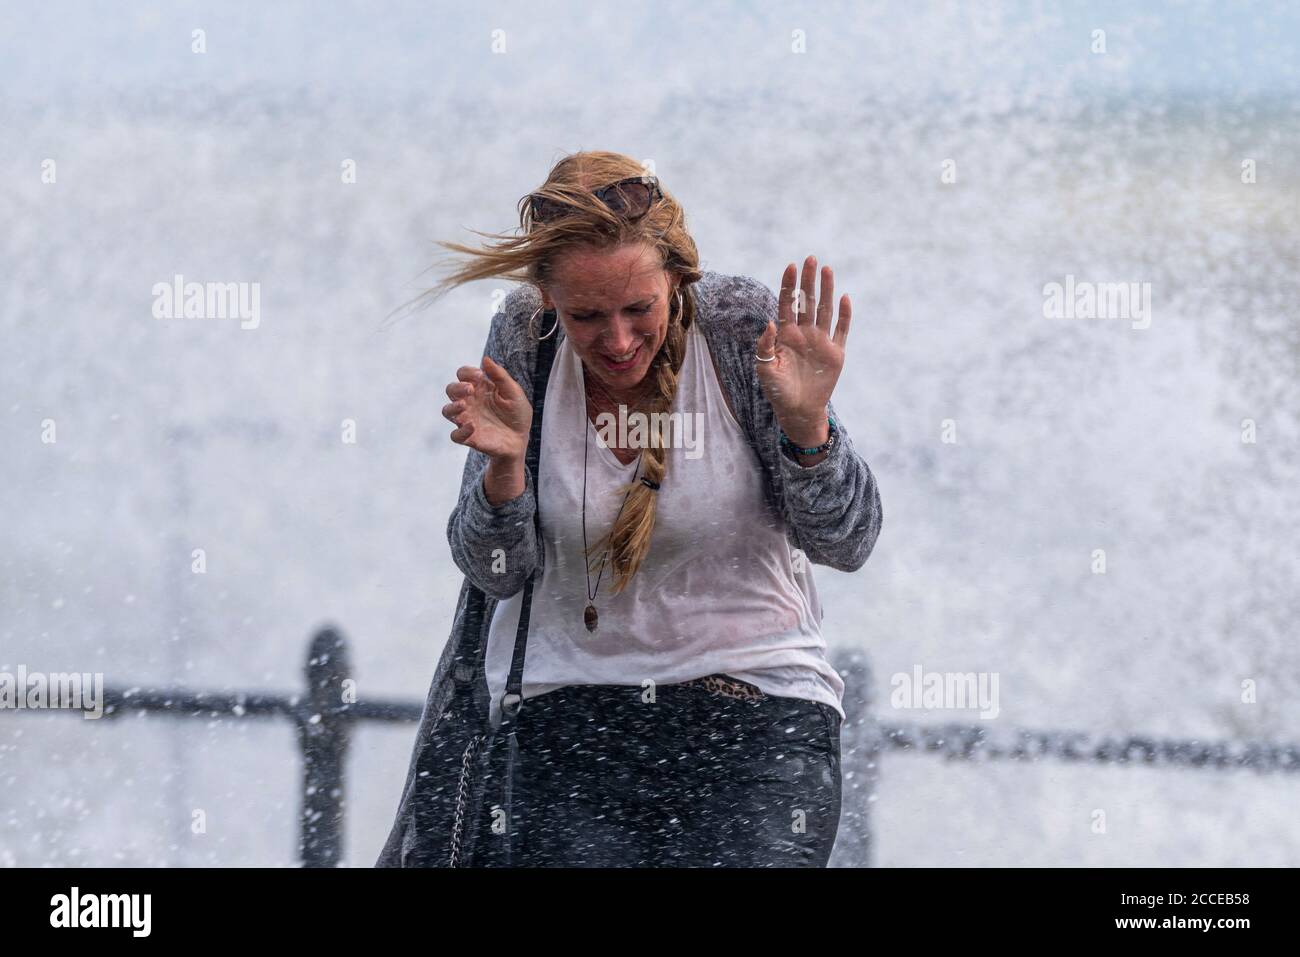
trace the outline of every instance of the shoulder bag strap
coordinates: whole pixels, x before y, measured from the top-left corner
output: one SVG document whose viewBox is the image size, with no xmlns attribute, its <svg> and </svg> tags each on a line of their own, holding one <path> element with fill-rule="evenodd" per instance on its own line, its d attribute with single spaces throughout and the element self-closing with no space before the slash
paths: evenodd
<svg viewBox="0 0 1300 957">
<path fill-rule="evenodd" d="M 532 475 L 535 498 L 534 525 L 537 542 L 543 542 L 540 515 L 539 470 L 542 423 L 546 389 L 551 371 L 558 336 L 550 336 L 539 341 L 532 383 L 532 399 L 533 413 L 525 465 Z M 502 703 L 503 718 L 512 718 L 518 713 L 522 700 L 522 679 L 528 635 L 533 589 L 537 571 L 525 582 L 512 662 Z"/>
</svg>

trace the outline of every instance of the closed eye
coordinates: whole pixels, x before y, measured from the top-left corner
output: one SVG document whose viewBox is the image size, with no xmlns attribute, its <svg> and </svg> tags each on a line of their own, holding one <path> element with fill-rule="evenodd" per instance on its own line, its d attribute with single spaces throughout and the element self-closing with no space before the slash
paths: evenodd
<svg viewBox="0 0 1300 957">
<path fill-rule="evenodd" d="M 627 311 L 640 315 L 646 315 L 652 310 L 653 303 L 641 306 L 629 307 Z M 574 313 L 570 313 L 571 318 L 577 321 L 582 321 L 594 318 L 601 314 L 582 313 L 584 314 Z"/>
</svg>

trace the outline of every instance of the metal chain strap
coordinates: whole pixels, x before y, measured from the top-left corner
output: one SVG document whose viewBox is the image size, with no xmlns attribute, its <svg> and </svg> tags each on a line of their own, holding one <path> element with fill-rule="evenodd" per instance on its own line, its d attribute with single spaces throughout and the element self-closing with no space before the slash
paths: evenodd
<svg viewBox="0 0 1300 957">
<path fill-rule="evenodd" d="M 541 449 L 541 425 L 543 417 L 545 392 L 558 338 L 547 333 L 539 344 L 534 362 L 531 405 L 533 414 L 525 465 L 532 475 L 538 475 Z M 472 737 L 466 748 L 462 760 L 462 770 L 457 790 L 451 840 L 449 866 L 459 866 L 468 784 L 478 749 L 491 732 L 482 732 Z M 527 640 L 528 612 L 532 597 L 533 577 L 526 583 L 516 638 L 516 645 L 507 684 L 522 674 L 523 653 Z M 535 510 L 534 519 L 538 539 L 541 540 L 540 511 Z M 485 641 L 483 619 L 479 618 L 480 640 Z M 481 667 L 473 673 L 482 680 Z"/>
<path fill-rule="evenodd" d="M 463 755 L 462 764 L 462 772 L 458 783 L 451 839 L 451 845 L 449 866 L 457 868 L 463 827 L 467 783 L 469 778 L 470 768 L 478 748 L 486 735 L 476 734 L 470 741 Z"/>
</svg>

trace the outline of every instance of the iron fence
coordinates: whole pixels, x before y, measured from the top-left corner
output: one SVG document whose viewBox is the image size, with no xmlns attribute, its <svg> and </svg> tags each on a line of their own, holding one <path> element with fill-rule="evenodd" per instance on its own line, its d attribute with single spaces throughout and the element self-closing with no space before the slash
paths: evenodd
<svg viewBox="0 0 1300 957">
<path fill-rule="evenodd" d="M 844 785 L 840 829 L 830 864 L 834 867 L 870 867 L 872 849 L 870 808 L 878 785 L 882 755 L 891 749 L 937 755 L 952 761 L 1035 761 L 1044 759 L 1130 766 L 1292 773 L 1300 772 L 1300 745 L 1255 742 L 1180 740 L 1141 735 L 1099 736 L 1077 731 L 1016 729 L 1000 735 L 980 725 L 900 723 L 879 720 L 870 697 L 871 671 L 865 654 L 855 651 L 832 654 L 832 662 L 846 682 L 841 744 Z M 134 712 L 160 713 L 169 717 L 287 719 L 296 727 L 301 759 L 303 789 L 299 819 L 299 855 L 303 867 L 333 867 L 343 862 L 345 769 L 352 728 L 357 722 L 417 722 L 423 711 L 422 701 L 352 700 L 345 684 L 352 673 L 347 642 L 338 629 L 326 626 L 312 636 L 305 666 L 306 692 L 292 695 L 137 688 L 104 688 L 103 713 L 108 719 Z"/>
</svg>

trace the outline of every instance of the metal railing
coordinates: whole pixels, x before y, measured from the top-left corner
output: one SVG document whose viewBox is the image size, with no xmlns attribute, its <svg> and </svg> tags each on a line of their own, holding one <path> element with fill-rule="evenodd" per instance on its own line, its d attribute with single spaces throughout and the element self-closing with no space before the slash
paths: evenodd
<svg viewBox="0 0 1300 957">
<path fill-rule="evenodd" d="M 1249 769 L 1261 773 L 1300 773 L 1300 744 L 1165 739 L 1146 735 L 1100 736 L 1078 731 L 1017 729 L 1000 734 L 978 724 L 899 723 L 879 720 L 870 697 L 871 669 L 864 653 L 852 651 L 831 656 L 846 685 L 843 705 L 847 716 L 842 729 L 844 792 L 840 829 L 830 863 L 831 867 L 858 867 L 870 865 L 872 847 L 869 809 L 877 789 L 882 756 L 887 749 L 939 755 L 948 760 L 980 761 L 1035 761 L 1043 759 L 1124 766 L 1226 770 Z"/>
<path fill-rule="evenodd" d="M 831 655 L 845 683 L 845 718 L 841 733 L 843 795 L 840 827 L 830 867 L 870 866 L 872 842 L 869 811 L 879 779 L 881 758 L 887 749 L 941 755 L 948 760 L 989 761 L 1054 759 L 1070 762 L 1203 769 L 1249 769 L 1263 773 L 1300 771 L 1300 745 L 1164 739 L 1137 735 L 1099 738 L 1084 732 L 1017 729 L 1008 735 L 996 735 L 980 725 L 881 722 L 872 710 L 870 668 L 865 655 L 855 651 Z M 303 867 L 333 867 L 342 862 L 346 762 L 352 726 L 359 721 L 418 722 L 423 710 L 422 701 L 353 701 L 346 683 L 352 674 L 346 640 L 335 627 L 320 629 L 310 642 L 305 669 L 306 694 L 220 693 L 135 688 L 104 688 L 103 715 L 110 718 L 133 712 L 152 712 L 174 717 L 288 718 L 297 728 L 302 761 L 303 787 L 299 826 L 299 854 Z"/>
<path fill-rule="evenodd" d="M 174 717 L 214 718 L 231 717 L 243 719 L 286 718 L 296 727 L 302 762 L 303 787 L 299 823 L 299 857 L 304 867 L 336 867 L 343 859 L 343 801 L 345 789 L 345 766 L 353 724 L 360 721 L 415 722 L 422 716 L 423 704 L 403 701 L 351 701 L 346 683 L 352 674 L 346 640 L 336 628 L 319 629 L 310 642 L 305 666 L 306 692 L 299 695 L 228 692 L 219 693 L 139 688 L 105 688 L 103 694 L 104 718 L 118 717 L 133 712 L 152 712 Z"/>
</svg>

